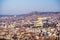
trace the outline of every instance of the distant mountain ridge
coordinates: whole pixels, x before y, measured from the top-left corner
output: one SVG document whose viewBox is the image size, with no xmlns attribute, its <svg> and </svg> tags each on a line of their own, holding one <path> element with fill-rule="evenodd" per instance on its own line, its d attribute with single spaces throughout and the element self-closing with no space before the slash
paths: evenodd
<svg viewBox="0 0 60 40">
<path fill-rule="evenodd" d="M 42 15 L 45 14 L 45 15 L 49 14 L 47 15 L 52 14 L 60 14 L 60 12 L 40 12 L 34 11 L 36 12 L 27 13 L 27 14 L 15 15 L 17 16 L 26 16 L 37 15 Z M 7 17 L 14 16 L 14 15 L 0 15 L 0 17 Z"/>
<path fill-rule="evenodd" d="M 46 14 L 44 15 L 56 14 L 60 14 L 60 12 L 32 12 L 27 14 L 17 15 L 18 16 L 27 16 L 38 15 L 42 15 Z"/>
</svg>

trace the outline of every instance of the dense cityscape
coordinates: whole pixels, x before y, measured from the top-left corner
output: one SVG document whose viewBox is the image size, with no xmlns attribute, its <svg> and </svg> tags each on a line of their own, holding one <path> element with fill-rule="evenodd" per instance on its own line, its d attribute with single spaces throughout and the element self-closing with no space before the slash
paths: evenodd
<svg viewBox="0 0 60 40">
<path fill-rule="evenodd" d="M 60 40 L 60 12 L 32 12 L 28 14 L 18 15 L 6 15 L 0 16 L 0 40 Z"/>
</svg>

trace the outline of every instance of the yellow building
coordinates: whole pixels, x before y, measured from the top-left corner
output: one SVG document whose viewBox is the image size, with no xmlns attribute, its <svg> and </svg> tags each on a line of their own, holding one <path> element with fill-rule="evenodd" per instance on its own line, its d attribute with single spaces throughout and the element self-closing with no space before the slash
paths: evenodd
<svg viewBox="0 0 60 40">
<path fill-rule="evenodd" d="M 38 17 L 36 22 L 35 20 L 34 26 L 37 26 L 35 27 L 40 26 L 42 27 L 43 25 L 42 19 L 43 18 L 39 17 Z"/>
</svg>

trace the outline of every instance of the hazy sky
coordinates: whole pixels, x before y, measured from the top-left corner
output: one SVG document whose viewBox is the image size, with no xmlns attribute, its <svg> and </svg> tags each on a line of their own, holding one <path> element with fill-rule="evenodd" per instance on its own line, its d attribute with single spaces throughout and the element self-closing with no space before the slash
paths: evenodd
<svg viewBox="0 0 60 40">
<path fill-rule="evenodd" d="M 1 14 L 3 15 L 7 14 L 8 15 L 16 14 L 15 15 L 27 13 L 34 11 L 45 12 L 60 12 L 60 7 L 59 3 L 60 5 L 60 0 L 0 0 L 0 16 Z"/>
</svg>

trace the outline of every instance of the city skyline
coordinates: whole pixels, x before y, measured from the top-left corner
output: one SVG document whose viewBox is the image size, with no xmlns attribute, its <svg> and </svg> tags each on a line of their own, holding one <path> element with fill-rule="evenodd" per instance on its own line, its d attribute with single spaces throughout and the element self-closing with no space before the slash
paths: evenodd
<svg viewBox="0 0 60 40">
<path fill-rule="evenodd" d="M 60 5 L 60 0 L 0 0 L 0 6 L 1 4 L 0 11 L 0 15 L 13 15 L 26 14 L 33 11 L 46 12 L 60 12 L 60 7 L 59 3 Z"/>
</svg>

